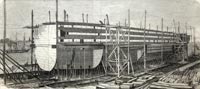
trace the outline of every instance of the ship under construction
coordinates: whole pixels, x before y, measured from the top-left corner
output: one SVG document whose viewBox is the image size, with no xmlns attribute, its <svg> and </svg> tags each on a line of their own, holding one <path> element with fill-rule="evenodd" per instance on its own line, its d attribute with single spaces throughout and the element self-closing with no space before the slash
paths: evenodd
<svg viewBox="0 0 200 89">
<path fill-rule="evenodd" d="M 161 81 L 153 75 L 165 70 L 164 74 L 170 72 L 172 75 L 175 71 L 171 72 L 166 70 L 180 69 L 179 68 L 186 70 L 195 65 L 200 63 L 198 60 L 198 56 L 193 57 L 192 53 L 188 51 L 188 50 L 192 43 L 191 42 L 192 36 L 188 34 L 192 27 L 185 29 L 187 30 L 180 29 L 180 23 L 178 26 L 174 20 L 174 27 L 170 29 L 163 26 L 163 19 L 161 19 L 161 29 L 155 29 L 147 28 L 144 22 L 145 26 L 139 28 L 130 26 L 130 10 L 128 10 L 128 21 L 123 25 L 119 23 L 115 25 L 111 24 L 110 25 L 109 16 L 105 14 L 105 19 L 96 23 L 88 23 L 87 16 L 84 22 L 84 14 L 82 14 L 83 18 L 83 22 L 74 22 L 68 21 L 68 17 L 65 10 L 64 13 L 64 21 L 58 21 L 58 11 L 56 14 L 56 21 L 54 22 L 49 21 L 38 25 L 33 24 L 34 19 L 33 10 L 31 15 L 32 17 L 31 24 L 33 25 L 24 27 L 31 29 L 32 35 L 30 48 L 31 58 L 31 64 L 22 65 L 13 58 L 10 54 L 5 52 L 5 50 L 1 50 L 1 63 L 4 67 L 4 73 L 0 75 L 9 82 L 13 82 L 10 86 L 26 86 L 27 81 L 32 83 L 38 82 L 37 87 L 42 87 L 46 86 L 57 87 L 61 86 L 65 87 L 88 84 L 95 84 L 98 89 L 121 89 L 118 87 L 130 87 L 124 89 L 130 89 L 134 87 L 140 87 L 144 88 L 147 83 L 135 82 L 142 76 L 146 82 L 154 80 L 157 81 Z M 114 85 L 110 84 L 109 86 L 105 85 L 107 82 L 111 83 L 115 80 Z M 189 88 L 191 86 L 182 85 Z M 12 63 L 12 67 L 8 65 Z M 178 87 L 183 83 L 179 83 Z M 104 84 L 98 84 L 100 83 L 106 83 Z M 145 15 L 146 17 L 146 10 Z"/>
</svg>

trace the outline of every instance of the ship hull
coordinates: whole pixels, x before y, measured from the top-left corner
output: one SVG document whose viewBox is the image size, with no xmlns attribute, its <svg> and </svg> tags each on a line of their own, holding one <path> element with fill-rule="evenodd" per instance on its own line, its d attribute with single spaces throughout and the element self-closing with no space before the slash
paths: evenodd
<svg viewBox="0 0 200 89">
<path fill-rule="evenodd" d="M 107 65 L 106 56 L 107 54 L 107 57 L 111 54 L 113 50 L 116 45 L 115 40 L 114 41 L 113 45 L 105 43 L 110 40 L 116 38 L 113 36 L 108 39 L 109 36 L 106 36 L 105 29 L 104 27 L 94 24 L 76 23 L 67 23 L 67 25 L 61 25 L 59 26 L 58 35 L 56 35 L 56 25 L 54 22 L 53 24 L 49 23 L 45 23 L 38 28 L 34 30 L 35 47 L 35 54 L 37 62 L 41 69 L 45 70 L 46 71 L 50 71 L 55 68 L 56 69 L 93 69 L 97 67 L 101 62 L 105 65 Z M 174 48 L 174 44 L 176 45 L 173 41 L 173 39 L 169 37 L 163 41 L 167 44 L 163 44 L 161 41 L 160 34 L 154 34 L 159 37 L 157 38 L 148 37 L 145 47 L 147 47 L 146 52 L 147 52 L 145 61 L 159 60 L 163 60 L 167 59 L 169 61 L 174 60 L 172 56 L 176 49 Z M 131 43 L 130 44 L 134 47 L 130 47 L 130 51 L 129 52 L 131 59 L 132 64 L 139 62 L 144 62 L 144 45 L 143 40 L 141 43 L 142 37 L 132 37 Z M 122 59 L 126 59 L 127 57 L 122 58 L 124 55 L 128 56 L 128 47 L 122 47 L 120 51 L 120 60 Z M 115 52 L 115 56 L 111 56 L 108 60 L 116 60 L 116 53 L 118 52 Z M 132 34 L 139 35 L 144 34 L 141 32 L 132 32 Z M 115 33 L 115 32 L 114 28 L 112 28 L 111 32 Z M 122 41 L 124 42 L 119 42 L 126 45 L 126 41 Z M 168 36 L 173 36 L 170 32 Z M 147 33 L 151 36 L 153 34 Z M 114 66 L 117 63 L 113 63 Z M 82 26 L 82 25 L 86 25 L 87 26 Z M 76 27 L 73 25 L 77 25 Z"/>
</svg>

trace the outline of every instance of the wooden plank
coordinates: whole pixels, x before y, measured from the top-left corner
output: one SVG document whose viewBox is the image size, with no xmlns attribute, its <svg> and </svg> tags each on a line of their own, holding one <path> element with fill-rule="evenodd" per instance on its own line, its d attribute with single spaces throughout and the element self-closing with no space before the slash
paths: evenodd
<svg viewBox="0 0 200 89">
<path fill-rule="evenodd" d="M 144 37 L 130 37 L 130 40 L 144 40 Z M 159 38 L 157 38 L 145 37 L 146 40 L 162 40 Z M 164 40 L 171 40 L 171 38 L 164 38 Z"/>
<path fill-rule="evenodd" d="M 190 63 L 181 67 L 175 70 L 182 71 L 183 71 L 191 67 L 200 63 L 200 60 L 197 60 L 197 61 Z"/>
<path fill-rule="evenodd" d="M 59 25 L 78 25 L 91 26 L 104 27 L 106 26 L 103 24 L 89 23 L 75 22 L 58 22 Z M 112 28 L 118 28 L 129 29 L 129 27 L 124 26 L 120 26 L 108 25 Z M 130 27 L 131 30 L 137 30 L 140 31 L 145 29 L 135 28 L 137 27 Z M 153 30 L 146 29 L 147 31 L 154 32 L 161 32 L 162 34 L 162 31 Z M 165 33 L 174 33 L 172 32 L 171 32 L 163 31 Z"/>
<path fill-rule="evenodd" d="M 91 26 L 102 27 L 106 27 L 106 26 L 102 24 L 90 23 L 75 22 L 58 22 L 59 25 L 74 25 L 87 26 Z M 150 29 L 146 29 L 147 32 L 152 32 L 163 33 L 166 34 L 164 33 L 169 34 L 173 34 L 173 32 L 161 31 Z M 108 25 L 112 28 L 116 28 L 129 29 L 129 27 L 123 26 L 122 26 Z M 130 31 L 131 30 L 143 31 L 144 29 L 134 27 L 130 27 Z M 43 25 L 55 25 L 55 22 L 45 22 L 47 23 L 43 23 Z"/>
<path fill-rule="evenodd" d="M 146 29 L 146 33 L 150 32 L 154 32 L 159 34 L 160 33 L 169 34 L 173 34 L 173 32 L 161 31 L 150 29 Z M 132 27 L 129 28 L 132 30 L 134 30 L 143 31 L 144 29 Z"/>
<path fill-rule="evenodd" d="M 98 46 L 105 45 L 113 45 L 113 43 L 109 42 L 106 44 L 106 42 L 86 42 L 82 43 L 78 42 L 59 42 L 58 44 L 64 45 L 67 46 L 96 46 L 100 45 Z M 130 42 L 130 46 L 135 45 L 139 45 L 139 46 L 143 44 L 143 42 Z M 154 42 L 156 43 L 152 42 L 146 42 L 147 45 L 156 44 L 160 44 L 163 42 Z M 171 43 L 167 43 L 164 45 L 179 45 L 177 44 L 173 44 L 171 41 Z M 125 44 L 120 44 L 120 46 L 126 46 L 126 48 L 128 44 L 123 43 Z"/>
<path fill-rule="evenodd" d="M 157 87 L 159 86 L 162 87 L 173 88 L 178 89 L 176 88 L 181 89 L 192 89 L 192 87 L 187 84 L 181 83 L 171 83 L 159 82 L 155 82 L 150 85 L 158 86 Z"/>
<path fill-rule="evenodd" d="M 92 35 L 67 35 L 64 37 L 58 37 L 61 39 L 105 39 L 106 36 L 102 36 Z"/>
<path fill-rule="evenodd" d="M 82 43 L 78 42 L 61 42 L 57 43 L 59 44 L 67 46 L 100 46 L 105 45 L 103 43 L 93 42 L 86 42 Z"/>
<path fill-rule="evenodd" d="M 161 36 L 163 35 L 162 34 L 152 33 L 145 33 L 146 36 Z M 130 35 L 144 35 L 144 33 L 142 32 L 130 32 Z M 165 34 L 163 36 L 166 37 L 171 37 L 173 35 Z"/>
<path fill-rule="evenodd" d="M 104 27 L 106 26 L 102 24 L 90 23 L 75 22 L 58 22 L 59 25 L 73 25 L 88 26 L 93 26 L 100 27 Z M 161 34 L 162 33 L 170 35 L 173 35 L 173 32 L 162 31 L 164 32 L 160 31 L 151 29 L 149 30 L 150 29 L 146 29 L 147 32 L 154 32 L 159 34 L 160 33 Z M 120 26 L 108 25 L 112 28 L 118 28 L 129 29 L 129 27 L 124 26 Z M 131 30 L 143 31 L 145 29 L 142 29 L 134 27 L 130 27 L 130 31 Z M 45 22 L 47 23 L 43 23 L 43 25 L 55 25 L 55 22 Z"/>
<path fill-rule="evenodd" d="M 75 25 L 86 26 L 105 27 L 105 25 L 97 24 L 93 23 L 89 23 L 73 22 L 60 22 L 57 24 L 62 25 Z M 165 32 L 154 30 L 152 30 L 146 29 L 147 33 L 146 35 L 151 36 L 161 36 L 163 32 L 165 37 L 166 36 L 168 37 L 173 35 L 173 34 L 172 32 L 168 32 L 164 31 Z M 106 33 L 102 30 L 98 29 L 97 30 L 85 28 L 85 29 L 80 28 L 76 28 L 77 30 L 73 30 L 71 27 L 71 29 L 69 28 L 66 29 L 70 31 L 67 32 L 82 32 L 83 30 L 83 32 L 94 33 Z M 135 31 L 143 31 L 144 29 L 137 28 L 133 27 L 130 27 L 130 30 Z M 130 32 L 130 35 L 143 35 L 143 33 L 141 32 Z M 116 28 L 129 29 L 128 27 L 122 26 L 118 27 L 114 26 L 110 28 Z M 55 22 L 49 22 L 51 23 L 47 22 L 49 23 L 43 23 L 43 25 L 55 25 Z M 79 31 L 79 29 L 81 29 L 81 31 Z M 61 29 L 64 30 L 64 28 Z M 115 33 L 114 30 L 113 32 Z M 150 33 L 153 32 L 155 33 Z M 90 31 L 91 30 L 93 31 Z"/>
<path fill-rule="evenodd" d="M 79 45 L 75 46 L 77 45 L 70 45 L 62 47 L 64 46 L 61 47 L 63 48 L 80 48 L 93 49 L 103 49 L 104 47 L 104 45 L 102 44 L 98 44 L 94 45 L 93 43 L 93 45 L 89 44 L 90 45 Z"/>
<path fill-rule="evenodd" d="M 58 25 L 76 25 L 87 26 L 91 26 L 104 27 L 104 25 L 94 23 L 90 23 L 76 22 L 62 22 L 58 21 Z M 46 22 L 41 24 L 45 25 L 55 25 L 57 23 L 55 22 Z"/>
<path fill-rule="evenodd" d="M 102 24 L 91 23 L 87 23 L 77 22 L 58 22 L 59 25 L 80 25 L 87 26 L 91 26 L 104 27 Z"/>
<path fill-rule="evenodd" d="M 45 22 L 47 23 L 42 23 L 42 25 L 56 25 L 56 23 L 54 22 Z"/>
<path fill-rule="evenodd" d="M 71 32 L 86 33 L 106 33 L 105 30 L 106 29 L 101 29 L 87 28 L 78 28 L 64 27 L 59 27 L 59 29 L 64 31 L 67 32 Z M 162 36 L 162 34 L 152 33 L 146 33 L 147 36 Z M 143 32 L 130 32 L 130 35 L 144 35 Z M 167 34 L 163 34 L 164 37 L 171 37 L 172 35 Z M 116 33 L 116 31 L 114 30 L 112 30 L 112 33 Z M 123 32 L 125 32 L 124 30 Z"/>
<path fill-rule="evenodd" d="M 65 37 L 58 37 L 61 39 L 106 39 L 106 36 L 104 35 L 98 35 L 100 36 L 96 35 L 65 35 Z M 144 40 L 144 39 L 143 37 L 130 37 L 130 40 Z M 146 37 L 145 39 L 147 40 L 162 40 L 159 38 Z M 162 38 L 165 40 L 172 40 L 174 39 L 168 38 Z M 108 35 L 108 40 L 110 38 Z M 113 38 L 115 38 L 114 35 Z M 127 37 L 126 35 L 125 37 Z"/>
<path fill-rule="evenodd" d="M 103 30 L 99 29 L 87 28 L 75 28 L 63 27 L 59 27 L 59 29 L 64 31 L 67 32 L 73 32 L 86 33 L 105 33 L 105 30 L 101 29 Z"/>
</svg>

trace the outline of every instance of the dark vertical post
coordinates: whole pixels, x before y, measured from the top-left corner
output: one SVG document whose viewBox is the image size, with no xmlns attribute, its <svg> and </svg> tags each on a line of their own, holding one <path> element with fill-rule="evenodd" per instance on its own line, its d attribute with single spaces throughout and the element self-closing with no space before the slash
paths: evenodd
<svg viewBox="0 0 200 89">
<path fill-rule="evenodd" d="M 178 22 L 178 33 L 180 36 L 180 22 Z"/>
<path fill-rule="evenodd" d="M 67 22 L 69 22 L 69 18 L 68 14 L 66 14 Z"/>
<path fill-rule="evenodd" d="M 49 22 L 51 22 L 51 12 L 49 10 Z"/>
<path fill-rule="evenodd" d="M 117 76 L 119 79 L 120 75 L 120 63 L 121 65 L 120 60 L 120 46 L 119 48 L 120 42 L 120 29 L 121 28 L 116 28 L 116 32 L 117 40 L 116 38 L 117 42 Z M 120 22 L 119 20 L 118 25 L 120 27 Z"/>
<path fill-rule="evenodd" d="M 25 34 L 24 32 L 23 44 L 23 49 L 25 50 L 26 41 Z"/>
<path fill-rule="evenodd" d="M 84 59 L 83 57 L 84 61 L 83 63 L 84 65 L 83 69 L 84 67 L 84 80 L 86 76 L 85 77 L 86 73 L 86 72 L 85 68 L 86 70 L 85 63 L 85 55 L 86 57 L 85 52 L 85 48 L 83 48 Z"/>
<path fill-rule="evenodd" d="M 167 32 L 170 32 L 169 31 L 169 27 L 167 25 Z M 170 42 L 170 40 L 167 40 L 167 42 Z M 170 33 L 166 33 L 168 34 Z"/>
<path fill-rule="evenodd" d="M 82 13 L 82 20 L 84 24 L 84 13 Z"/>
<path fill-rule="evenodd" d="M 147 11 L 145 9 L 145 13 L 144 24 L 144 70 L 146 73 L 146 17 Z"/>
<path fill-rule="evenodd" d="M 7 21 L 6 16 L 6 0 L 4 0 L 4 34 L 3 39 L 4 37 L 3 44 L 3 65 L 4 79 L 4 83 L 6 86 L 6 78 L 7 78 L 6 74 L 5 63 L 6 65 L 5 60 L 5 56 L 6 46 L 4 45 L 6 45 L 5 41 L 6 37 L 6 19 Z"/>
<path fill-rule="evenodd" d="M 15 50 L 18 50 L 18 38 L 17 37 L 18 37 L 17 33 L 18 34 L 16 31 L 16 47 Z"/>
<path fill-rule="evenodd" d="M 194 55 L 196 55 L 196 48 L 195 50 L 196 43 L 196 39 L 195 32 L 195 28 L 193 28 L 193 33 L 194 37 L 193 35 L 194 39 L 193 37 L 194 43 Z"/>
<path fill-rule="evenodd" d="M 190 28 L 189 27 L 190 31 L 191 37 L 190 35 L 191 39 L 191 43 L 193 40 L 193 33 L 191 25 Z"/>
<path fill-rule="evenodd" d="M 193 26 L 190 26 L 191 36 L 191 42 L 193 42 L 193 53 L 194 51 L 194 33 L 192 27 Z"/>
<path fill-rule="evenodd" d="M 174 19 L 173 20 L 174 27 L 173 40 L 174 44 L 175 43 L 176 31 L 176 23 Z"/>
<path fill-rule="evenodd" d="M 33 71 L 33 48 L 34 40 L 33 36 L 34 30 L 34 25 L 33 27 L 34 21 L 33 22 L 34 16 L 33 11 L 32 9 L 31 16 L 31 67 Z"/>
<path fill-rule="evenodd" d="M 127 24 L 126 22 L 127 22 L 125 18 L 125 25 L 124 25 L 126 28 Z"/>
<path fill-rule="evenodd" d="M 66 10 L 64 10 L 64 22 L 66 22 Z"/>
<path fill-rule="evenodd" d="M 88 14 L 86 14 L 86 23 L 88 23 Z"/>
<path fill-rule="evenodd" d="M 149 31 L 151 28 L 151 24 L 149 24 Z"/>
<path fill-rule="evenodd" d="M 186 36 L 188 32 L 188 29 L 187 22 L 185 23 L 186 29 Z"/>
<path fill-rule="evenodd" d="M 128 74 L 130 74 L 130 10 L 128 10 L 128 28 L 129 26 L 128 33 L 128 55 L 127 53 L 128 57 Z M 125 20 L 125 27 L 126 25 L 126 18 Z M 132 70 L 132 72 L 133 72 L 133 71 Z"/>
<path fill-rule="evenodd" d="M 162 35 L 162 39 L 161 52 L 161 61 L 163 64 L 163 49 L 164 41 L 163 37 L 164 37 L 163 24 L 163 17 L 161 20 L 161 25 Z"/>
<path fill-rule="evenodd" d="M 169 32 L 169 27 L 167 25 L 167 32 Z"/>
<path fill-rule="evenodd" d="M 56 0 L 56 53 L 58 53 L 58 0 Z M 58 63 L 56 63 L 56 66 L 57 66 L 58 79 L 59 79 L 59 67 L 58 67 L 59 66 Z M 58 57 L 57 54 L 56 54 L 56 58 Z M 58 62 L 58 61 L 57 62 Z"/>
<path fill-rule="evenodd" d="M 173 18 L 174 29 L 174 33 L 176 33 L 176 22 Z"/>
<path fill-rule="evenodd" d="M 149 22 L 149 31 L 151 28 L 151 24 Z M 151 31 L 146 32 L 149 33 Z M 150 43 L 150 40 L 149 41 Z"/>
<path fill-rule="evenodd" d="M 185 23 L 186 29 L 185 39 L 186 43 L 185 42 L 186 46 L 186 58 L 188 61 L 188 49 L 187 38 L 188 36 L 187 35 L 188 32 L 187 29 L 188 31 L 187 22 Z"/>
<path fill-rule="evenodd" d="M 157 30 L 156 34 L 158 34 L 159 26 L 158 25 L 156 26 Z M 158 44 L 159 34 L 158 36 L 157 42 Z"/>
<path fill-rule="evenodd" d="M 12 45 L 11 41 L 11 37 L 10 35 L 9 45 L 10 43 L 9 48 L 11 51 L 12 49 Z"/>
<path fill-rule="evenodd" d="M 173 34 L 172 32 L 173 36 L 172 37 L 172 48 L 174 54 L 175 52 L 175 46 L 176 48 L 175 41 L 176 29 L 175 24 L 175 20 L 173 18 L 172 25 L 173 23 L 172 30 Z M 175 59 L 175 55 L 173 58 Z"/>
<path fill-rule="evenodd" d="M 156 28 L 158 32 L 158 30 L 159 26 L 157 24 Z"/>
<path fill-rule="evenodd" d="M 107 25 L 109 25 L 109 18 L 107 13 L 106 15 L 107 21 Z"/>
<path fill-rule="evenodd" d="M 105 52 L 105 72 L 107 76 L 108 71 L 107 73 L 108 69 L 108 35 L 109 27 L 108 29 L 107 25 L 109 25 L 109 18 L 107 13 L 106 15 L 106 19 L 104 19 L 104 24 L 106 25 L 106 31 L 105 29 L 106 33 L 106 39 Z M 107 20 L 107 24 L 106 22 Z"/>
</svg>

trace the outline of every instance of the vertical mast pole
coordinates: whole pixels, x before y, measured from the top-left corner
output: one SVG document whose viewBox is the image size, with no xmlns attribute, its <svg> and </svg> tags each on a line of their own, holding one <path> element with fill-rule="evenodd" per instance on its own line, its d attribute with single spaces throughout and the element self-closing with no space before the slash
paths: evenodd
<svg viewBox="0 0 200 89">
<path fill-rule="evenodd" d="M 58 0 L 56 0 L 56 54 L 57 52 L 58 54 Z M 57 62 L 57 68 L 58 78 L 59 80 L 59 70 L 58 66 L 59 66 Z M 56 55 L 56 59 L 57 57 L 57 53 Z"/>
<path fill-rule="evenodd" d="M 169 27 L 167 25 L 167 32 L 169 32 Z"/>
<path fill-rule="evenodd" d="M 158 32 L 158 28 L 159 28 L 157 24 L 156 29 Z"/>
<path fill-rule="evenodd" d="M 187 37 L 188 31 L 187 32 L 188 29 L 187 22 L 184 24 L 186 25 L 186 29 L 185 40 L 187 43 L 187 39 L 188 35 Z M 188 59 L 188 44 L 186 43 L 185 42 L 186 46 L 186 59 Z"/>
<path fill-rule="evenodd" d="M 84 24 L 84 13 L 82 13 L 82 18 Z"/>
<path fill-rule="evenodd" d="M 174 19 L 173 20 L 174 27 L 173 40 L 174 45 L 175 43 L 176 37 L 175 39 L 176 35 L 176 23 Z"/>
<path fill-rule="evenodd" d="M 84 74 L 84 80 L 86 76 L 85 77 L 86 73 L 85 67 L 86 69 L 85 64 L 85 48 L 83 48 L 84 59 L 83 57 L 84 61 L 83 60 L 84 67 L 84 71 L 83 69 L 84 73 L 83 76 Z"/>
<path fill-rule="evenodd" d="M 109 23 L 109 18 L 107 13 L 106 15 L 106 19 L 104 19 L 104 23 L 106 28 L 105 32 L 106 30 L 106 39 L 105 52 L 105 65 L 106 63 L 105 68 L 106 70 L 105 71 L 107 76 L 108 64 L 108 29 L 109 31 L 108 27 Z M 107 24 L 106 22 L 107 19 Z"/>
<path fill-rule="evenodd" d="M 58 42 L 58 0 L 56 0 L 56 39 L 57 37 L 56 41 L 56 45 Z"/>
<path fill-rule="evenodd" d="M 117 74 L 119 79 L 120 75 L 120 33 L 119 32 L 120 28 L 116 28 L 117 30 L 117 65 L 118 73 Z M 120 26 L 120 25 L 119 24 L 119 26 Z"/>
<path fill-rule="evenodd" d="M 24 51 L 25 49 L 26 41 L 25 34 L 24 32 L 24 36 L 23 41 L 24 39 L 23 46 Z"/>
<path fill-rule="evenodd" d="M 172 34 L 170 33 L 168 33 L 169 32 L 170 32 L 170 29 L 167 25 L 166 29 L 167 27 L 167 33 L 168 34 Z M 167 40 L 167 42 L 170 42 L 170 40 Z"/>
<path fill-rule="evenodd" d="M 31 67 L 33 71 L 33 47 L 34 41 L 33 34 L 34 32 L 33 23 L 34 25 L 33 20 L 34 16 L 33 11 L 32 9 L 31 16 L 31 46 L 32 44 L 31 49 Z"/>
<path fill-rule="evenodd" d="M 128 28 L 129 26 L 128 31 L 128 74 L 130 74 L 130 8 L 128 11 Z M 125 27 L 126 25 L 126 20 L 125 22 Z"/>
<path fill-rule="evenodd" d="M 4 0 L 4 33 L 3 40 L 4 38 L 3 43 L 3 65 L 4 79 L 4 83 L 6 86 L 6 78 L 7 78 L 6 73 L 5 70 L 6 72 L 5 65 L 5 56 L 6 46 L 4 45 L 6 45 L 5 41 L 6 37 L 6 19 L 7 21 L 6 16 L 6 0 Z"/>
<path fill-rule="evenodd" d="M 64 22 L 66 22 L 66 10 L 64 10 Z"/>
<path fill-rule="evenodd" d="M 146 17 L 147 11 L 145 9 L 145 13 L 144 26 L 144 70 L 146 73 Z"/>
<path fill-rule="evenodd" d="M 188 33 L 188 29 L 187 22 L 185 23 L 186 27 L 186 37 Z"/>
<path fill-rule="evenodd" d="M 18 40 L 17 36 L 18 38 L 18 34 L 17 31 L 15 37 L 16 35 L 16 49 L 14 50 L 18 50 Z"/>
<path fill-rule="evenodd" d="M 86 14 L 86 23 L 88 23 L 88 14 Z"/>
<path fill-rule="evenodd" d="M 51 12 L 49 10 L 49 22 L 51 22 Z"/>
<path fill-rule="evenodd" d="M 178 22 L 178 33 L 180 36 L 181 31 L 180 33 L 180 22 Z"/>
<path fill-rule="evenodd" d="M 68 22 L 69 22 L 69 18 L 68 14 L 66 15 L 67 21 Z"/>
<path fill-rule="evenodd" d="M 151 28 L 151 24 L 149 24 L 149 31 Z"/>
<path fill-rule="evenodd" d="M 190 31 L 191 37 L 190 35 L 191 38 L 191 43 L 193 39 L 193 33 L 191 25 L 190 28 L 189 27 Z"/>
<path fill-rule="evenodd" d="M 195 28 L 193 26 L 193 30 L 194 34 L 193 32 L 194 37 L 193 35 L 194 39 L 193 37 L 194 43 L 194 55 L 196 55 L 196 48 L 195 50 L 196 43 L 196 39 L 195 32 Z"/>
<path fill-rule="evenodd" d="M 125 23 L 124 25 L 126 28 L 127 24 L 126 22 L 127 22 L 125 18 Z"/>
<path fill-rule="evenodd" d="M 195 56 L 195 45 L 194 38 L 195 40 L 194 33 L 195 35 L 194 30 L 192 27 L 193 26 L 190 26 L 191 34 L 192 35 L 191 38 L 193 39 L 190 41 L 193 42 L 193 50 Z M 192 40 L 193 40 L 194 41 L 192 41 Z"/>
<path fill-rule="evenodd" d="M 158 25 L 156 26 L 157 30 L 156 34 L 158 34 L 158 30 L 159 30 L 159 26 Z M 159 35 L 158 35 L 158 40 L 159 39 Z M 157 44 L 158 42 L 158 41 L 157 39 Z"/>
<path fill-rule="evenodd" d="M 163 63 L 163 50 L 164 40 L 163 36 L 164 38 L 163 25 L 163 17 L 161 20 L 161 26 L 162 34 L 162 38 L 161 51 L 161 63 Z"/>
</svg>

